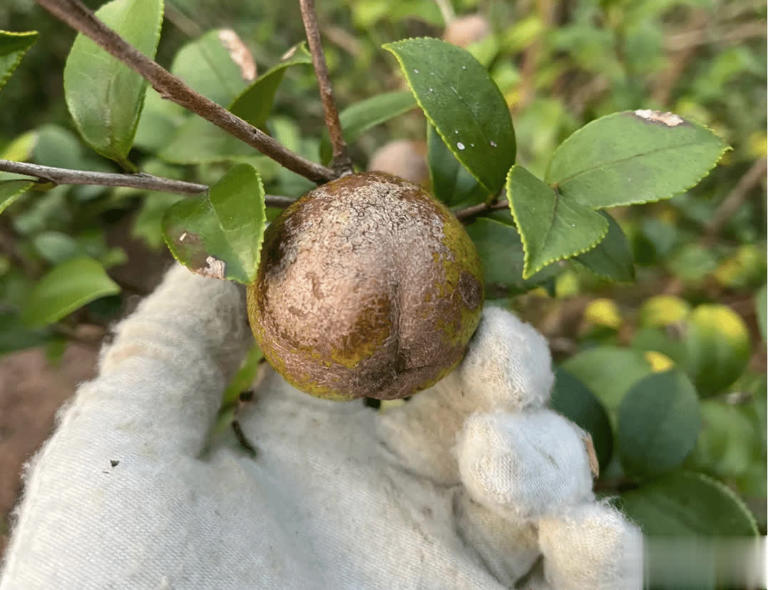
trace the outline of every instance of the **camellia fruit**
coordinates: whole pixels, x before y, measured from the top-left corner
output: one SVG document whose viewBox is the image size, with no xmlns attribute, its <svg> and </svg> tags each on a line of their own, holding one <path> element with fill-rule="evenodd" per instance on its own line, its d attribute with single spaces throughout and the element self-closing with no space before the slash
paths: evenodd
<svg viewBox="0 0 768 590">
<path fill-rule="evenodd" d="M 266 230 L 257 280 L 248 287 L 248 315 L 254 335 L 267 360 L 291 385 L 322 398 L 345 400 L 363 396 L 384 399 L 404 398 L 435 383 L 459 363 L 480 320 L 483 298 L 480 261 L 471 240 L 454 215 L 419 186 L 380 171 L 349 175 L 313 189 L 285 210 Z"/>
</svg>

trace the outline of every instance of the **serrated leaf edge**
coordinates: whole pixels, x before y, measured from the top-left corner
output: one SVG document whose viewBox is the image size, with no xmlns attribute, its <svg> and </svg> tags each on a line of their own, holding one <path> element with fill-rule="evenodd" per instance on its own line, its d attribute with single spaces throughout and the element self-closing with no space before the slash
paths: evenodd
<svg viewBox="0 0 768 590">
<path fill-rule="evenodd" d="M 504 188 L 504 181 L 498 189 L 494 190 L 490 188 L 471 170 L 464 163 L 459 156 L 459 152 L 451 147 L 451 143 L 447 140 L 445 135 L 440 130 L 431 116 L 427 112 L 418 96 L 414 90 L 409 73 L 407 68 L 399 56 L 392 48 L 393 46 L 404 42 L 418 40 L 430 40 L 443 41 L 434 37 L 411 37 L 384 44 L 383 43 L 382 48 L 391 53 L 395 58 L 398 63 L 409 88 L 415 99 L 419 107 L 442 140 L 454 156 L 486 191 L 491 195 Z M 493 80 L 491 81 L 506 105 L 503 95 Z M 516 145 L 516 137 L 515 140 L 515 152 L 517 152 Z M 514 138 L 514 126 L 512 126 L 513 132 Z"/>
<path fill-rule="evenodd" d="M 755 517 L 741 498 L 731 488 L 720 481 L 704 473 L 686 470 L 680 470 L 682 474 L 693 476 L 701 481 L 709 484 L 723 492 L 727 496 L 735 503 L 748 520 L 755 535 L 759 535 L 759 529 Z"/>
<path fill-rule="evenodd" d="M 260 173 L 252 165 L 245 163 L 238 163 L 227 171 L 226 175 L 239 165 L 248 166 L 255 175 L 262 194 L 262 208 L 264 213 L 262 223 L 262 230 L 256 254 L 257 265 L 255 270 L 257 271 L 260 263 L 262 249 L 267 222 L 266 213 L 266 205 L 264 201 L 266 194 Z M 169 233 L 166 229 L 166 219 L 169 212 L 176 206 L 182 203 L 190 202 L 187 200 L 182 200 L 169 206 L 164 213 L 161 222 L 161 232 L 163 240 L 175 260 L 183 266 L 193 272 L 199 273 L 180 258 L 178 251 L 175 246 L 169 238 Z M 214 215 L 218 227 L 222 234 L 227 235 L 221 224 L 219 216 L 215 212 L 215 208 L 211 202 L 210 197 L 210 187 L 207 192 L 194 198 L 198 198 L 205 199 L 205 204 L 208 209 L 208 214 Z M 224 276 L 225 280 L 230 280 L 237 283 L 246 285 L 250 284 L 253 280 L 243 281 L 234 277 L 228 277 Z"/>
<path fill-rule="evenodd" d="M 698 126 L 712 133 L 723 145 L 712 165 L 699 177 L 691 184 L 676 192 L 651 199 L 641 200 L 623 201 L 619 203 L 603 205 L 597 207 L 581 204 L 595 210 L 599 210 L 619 206 L 626 206 L 653 203 L 669 199 L 675 196 L 683 193 L 697 185 L 714 169 L 727 151 L 733 150 L 732 146 L 728 144 L 711 128 L 694 120 L 688 119 L 683 119 L 687 123 Z M 554 186 L 549 178 L 551 165 L 554 160 L 557 153 L 563 146 L 589 126 L 605 119 L 628 114 L 634 114 L 633 110 L 626 110 L 609 114 L 591 121 L 574 132 L 562 142 L 557 147 L 552 154 L 546 168 L 545 175 L 545 182 L 550 186 Z"/>
<path fill-rule="evenodd" d="M 523 272 L 522 279 L 528 279 L 547 266 L 555 262 L 572 258 L 585 253 L 595 248 L 607 235 L 609 228 L 608 222 L 603 219 L 606 228 L 596 240 L 585 248 L 574 252 L 568 255 L 561 256 L 548 259 L 534 268 L 530 268 L 530 258 L 528 242 L 525 235 L 520 229 L 518 219 L 510 195 L 509 185 L 512 172 L 518 165 L 514 164 L 509 170 L 506 177 L 505 188 L 507 202 L 523 246 L 524 257 Z M 560 194 L 557 198 L 564 198 Z M 578 203 L 579 207 L 585 205 Z M 548 184 L 547 186 L 554 191 Z"/>
<path fill-rule="evenodd" d="M 4 76 L 0 77 L 0 89 L 2 89 L 15 71 L 17 69 L 23 58 L 31 48 L 37 40 L 39 33 L 36 31 L 16 32 L 3 30 L 0 30 L 0 33 L 11 36 L 18 37 L 32 37 L 31 42 L 24 48 L 17 50 L 18 56 L 16 60 L 12 64 Z"/>
</svg>

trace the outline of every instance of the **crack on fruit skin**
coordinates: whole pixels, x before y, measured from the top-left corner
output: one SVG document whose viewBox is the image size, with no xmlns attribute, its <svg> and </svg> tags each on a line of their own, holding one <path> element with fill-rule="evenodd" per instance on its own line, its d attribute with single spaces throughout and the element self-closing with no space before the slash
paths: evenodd
<svg viewBox="0 0 768 590">
<path fill-rule="evenodd" d="M 436 382 L 459 362 L 480 319 L 482 296 L 480 261 L 469 238 L 451 212 L 417 186 L 385 173 L 369 173 L 347 176 L 313 190 L 283 212 L 266 230 L 259 276 L 248 289 L 248 306 L 252 329 L 269 363 L 294 386 L 320 397 L 346 399 L 363 396 L 391 399 L 409 395 Z"/>
</svg>

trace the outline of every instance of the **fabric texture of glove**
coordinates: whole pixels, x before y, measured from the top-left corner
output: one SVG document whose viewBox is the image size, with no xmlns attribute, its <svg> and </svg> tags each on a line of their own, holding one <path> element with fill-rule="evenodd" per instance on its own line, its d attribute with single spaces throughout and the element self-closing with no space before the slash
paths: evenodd
<svg viewBox="0 0 768 590">
<path fill-rule="evenodd" d="M 546 342 L 535 330 L 502 309 L 488 307 L 463 364 L 439 383 L 400 406 L 378 413 L 359 401 L 342 403 L 316 399 L 294 389 L 267 367 L 257 385 L 254 400 L 239 417 L 243 431 L 259 452 L 252 458 L 229 433 L 209 440 L 222 392 L 252 341 L 245 319 L 243 290 L 230 283 L 200 277 L 174 266 L 161 286 L 117 327 L 114 341 L 103 350 L 98 378 L 81 386 L 71 404 L 61 411 L 56 432 L 28 466 L 23 495 L 0 581 L 0 590 L 180 589 L 496 589 L 510 587 L 523 577 L 526 589 L 629 590 L 641 587 L 641 540 L 639 531 L 613 509 L 594 500 L 587 454 L 578 428 L 546 407 L 553 379 Z"/>
</svg>

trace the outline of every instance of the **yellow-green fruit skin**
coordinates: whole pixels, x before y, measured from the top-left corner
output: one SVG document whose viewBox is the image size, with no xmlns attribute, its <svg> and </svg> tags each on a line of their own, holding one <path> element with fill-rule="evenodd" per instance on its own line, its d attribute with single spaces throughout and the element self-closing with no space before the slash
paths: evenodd
<svg viewBox="0 0 768 590">
<path fill-rule="evenodd" d="M 483 291 L 481 264 L 471 239 L 452 213 L 419 186 L 380 171 L 348 175 L 310 191 L 284 211 L 266 230 L 257 279 L 247 289 L 248 316 L 255 338 L 272 367 L 298 389 L 325 399 L 347 400 L 362 397 L 397 400 L 433 385 L 460 362 L 482 313 Z"/>
</svg>

